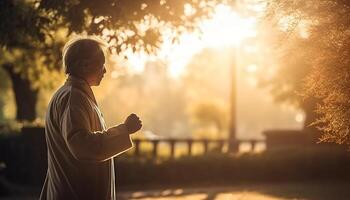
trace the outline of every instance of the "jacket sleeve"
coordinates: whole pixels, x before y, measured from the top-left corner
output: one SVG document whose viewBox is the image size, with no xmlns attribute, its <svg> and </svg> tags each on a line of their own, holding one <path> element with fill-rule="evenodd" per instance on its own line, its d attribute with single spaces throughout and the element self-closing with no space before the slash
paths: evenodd
<svg viewBox="0 0 350 200">
<path fill-rule="evenodd" d="M 104 131 L 92 131 L 91 123 L 90 119 L 94 113 L 86 98 L 80 95 L 71 96 L 71 98 L 67 105 L 63 114 L 61 124 L 61 128 L 63 136 L 68 147 L 73 156 L 78 160 L 84 161 L 101 162 L 109 159 L 128 150 L 133 146 L 129 135 L 124 124 L 116 126 Z"/>
</svg>

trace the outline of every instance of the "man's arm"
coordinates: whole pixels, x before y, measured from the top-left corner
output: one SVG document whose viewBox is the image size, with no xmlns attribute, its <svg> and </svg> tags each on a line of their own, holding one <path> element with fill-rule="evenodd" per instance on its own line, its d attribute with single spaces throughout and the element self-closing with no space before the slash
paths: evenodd
<svg viewBox="0 0 350 200">
<path fill-rule="evenodd" d="M 104 131 L 92 132 L 90 118 L 94 113 L 86 99 L 80 96 L 74 96 L 74 99 L 71 99 L 63 114 L 61 124 L 61 128 L 64 138 L 71 153 L 77 160 L 97 162 L 102 162 L 124 152 L 132 147 L 132 143 L 130 137 L 130 132 L 124 123 Z"/>
</svg>

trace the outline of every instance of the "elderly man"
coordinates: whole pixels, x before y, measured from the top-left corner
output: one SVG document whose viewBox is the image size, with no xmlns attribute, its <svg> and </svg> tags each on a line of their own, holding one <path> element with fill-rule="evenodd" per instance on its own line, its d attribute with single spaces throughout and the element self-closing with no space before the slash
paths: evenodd
<svg viewBox="0 0 350 200">
<path fill-rule="evenodd" d="M 106 71 L 104 64 L 105 62 L 104 43 L 96 39 L 88 38 L 80 38 L 67 43 L 63 51 L 63 64 L 65 68 L 65 72 L 69 75 L 64 85 L 55 93 L 50 102 L 46 117 L 46 137 L 48 153 L 48 169 L 46 179 L 41 194 L 40 199 L 56 200 L 71 200 L 75 199 L 90 200 L 95 200 L 116 199 L 115 184 L 114 157 L 126 151 L 132 147 L 132 142 L 129 135 L 137 132 L 142 126 L 140 119 L 134 114 L 129 115 L 126 119 L 124 123 L 107 129 L 101 113 L 99 109 L 93 93 L 90 87 L 99 85 Z"/>
</svg>

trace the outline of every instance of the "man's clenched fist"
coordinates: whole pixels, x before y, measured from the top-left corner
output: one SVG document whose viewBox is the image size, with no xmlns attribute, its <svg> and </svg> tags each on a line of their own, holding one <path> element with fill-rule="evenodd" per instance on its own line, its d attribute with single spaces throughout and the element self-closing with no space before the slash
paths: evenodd
<svg viewBox="0 0 350 200">
<path fill-rule="evenodd" d="M 130 114 L 127 118 L 124 123 L 125 124 L 127 129 L 129 133 L 130 134 L 134 133 L 141 129 L 142 125 L 142 122 L 137 115 L 133 113 L 134 114 Z"/>
</svg>

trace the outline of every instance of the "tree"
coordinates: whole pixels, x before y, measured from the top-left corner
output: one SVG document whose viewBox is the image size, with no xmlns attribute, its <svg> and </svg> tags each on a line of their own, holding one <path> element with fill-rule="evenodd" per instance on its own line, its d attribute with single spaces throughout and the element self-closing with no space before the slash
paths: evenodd
<svg viewBox="0 0 350 200">
<path fill-rule="evenodd" d="M 271 65 L 275 65 L 273 76 L 265 76 L 261 77 L 261 87 L 269 89 L 274 98 L 277 103 L 286 103 L 304 111 L 305 117 L 303 129 L 304 131 L 311 132 L 317 131 L 315 127 L 311 124 L 317 119 L 317 113 L 315 112 L 318 99 L 313 96 L 305 96 L 304 94 L 306 77 L 308 77 L 312 71 L 312 67 L 311 63 L 312 59 L 305 50 L 307 49 L 309 44 L 307 39 L 301 37 L 297 34 L 291 35 L 287 38 L 282 38 L 277 41 L 280 47 L 264 52 L 269 60 L 273 60 Z M 267 46 L 270 41 L 265 43 Z M 267 65 L 269 64 L 265 63 L 263 64 Z"/>
<path fill-rule="evenodd" d="M 36 116 L 36 105 L 39 89 L 44 82 L 45 72 L 57 68 L 56 63 L 57 59 L 56 55 L 59 48 L 59 39 L 55 43 L 47 37 L 53 34 L 47 30 L 50 26 L 50 20 L 45 16 L 28 1 L 17 1 L 5 0 L 0 2 L 0 16 L 2 19 L 0 22 L 1 31 L 0 32 L 0 51 L 1 53 L 0 64 L 10 77 L 17 107 L 17 111 L 16 118 L 21 121 L 24 120 L 34 120 Z M 46 70 L 42 67 L 46 64 Z M 53 33 L 55 30 L 51 30 Z"/>
<path fill-rule="evenodd" d="M 306 82 L 304 86 L 303 94 L 310 97 L 315 97 L 319 99 L 319 104 L 316 111 L 320 116 L 315 123 L 323 132 L 322 141 L 350 144 L 350 108 L 349 103 L 350 95 L 349 91 L 350 85 L 350 72 L 349 68 L 350 64 L 350 2 L 342 0 L 332 0 L 318 1 L 314 0 L 306 1 L 301 1 L 291 0 L 285 1 L 275 0 L 270 3 L 270 15 L 277 19 L 288 19 L 288 24 L 293 28 L 288 30 L 289 33 L 295 33 L 300 24 L 306 27 L 305 44 L 301 50 L 309 60 L 310 72 L 306 78 Z"/>
<path fill-rule="evenodd" d="M 1 93 L 0 100 L 0 122 L 4 120 L 5 118 L 5 113 L 4 113 L 7 97 L 8 96 L 7 94 L 8 92 L 10 87 L 8 78 L 6 72 L 0 68 L 0 89 Z"/>
<path fill-rule="evenodd" d="M 195 28 L 195 23 L 200 19 L 209 15 L 215 4 L 221 1 L 205 0 L 201 1 L 183 0 L 171 0 L 167 1 L 163 0 L 158 1 L 150 0 L 136 0 L 132 1 L 124 0 L 109 0 L 102 3 L 100 1 L 92 0 L 77 1 L 41 0 L 39 8 L 52 15 L 52 19 L 56 21 L 60 21 L 67 26 L 70 31 L 78 33 L 85 32 L 91 34 L 104 35 L 115 48 L 117 53 L 129 48 L 135 51 L 143 48 L 147 51 L 152 51 L 152 47 L 157 47 L 161 39 L 161 33 L 164 28 L 174 28 L 175 37 L 183 31 Z"/>
<path fill-rule="evenodd" d="M 187 97 L 188 106 L 190 109 L 190 115 L 194 123 L 193 132 L 202 132 L 201 136 L 205 135 L 207 137 L 218 137 L 223 138 L 228 136 L 229 113 L 226 111 L 230 104 L 229 100 L 230 90 L 230 67 L 232 56 L 232 49 L 228 48 L 213 49 L 207 48 L 195 54 L 188 64 L 185 72 L 182 78 L 185 86 L 186 86 L 184 91 Z M 207 134 L 212 127 L 215 128 L 215 134 L 214 132 L 210 135 Z M 201 130 L 206 129 L 205 132 Z"/>
<path fill-rule="evenodd" d="M 199 1 L 185 0 L 160 1 L 146 0 L 109 0 L 105 1 L 89 0 L 76 1 L 44 0 L 35 1 L 23 0 L 19 1 L 5 0 L 0 3 L 1 28 L 0 37 L 0 46 L 3 53 L 8 53 L 7 57 L 3 56 L 0 60 L 2 66 L 8 73 L 11 78 L 17 106 L 17 120 L 32 120 L 36 118 L 35 108 L 40 88 L 51 82 L 49 81 L 44 84 L 36 82 L 43 70 L 50 72 L 57 72 L 60 68 L 60 50 L 67 37 L 75 33 L 96 34 L 104 37 L 111 45 L 112 53 L 120 53 L 127 50 L 138 51 L 154 52 L 162 39 L 161 34 L 164 29 L 172 30 L 174 40 L 181 32 L 195 29 L 195 23 L 201 18 L 209 15 L 214 5 L 220 1 L 208 0 Z M 57 34 L 62 29 L 68 31 L 62 35 L 63 41 L 57 40 Z"/>
<path fill-rule="evenodd" d="M 205 102 L 203 103 L 199 103 L 199 104 L 195 106 L 193 113 L 193 117 L 198 125 L 199 125 L 199 127 L 207 129 L 206 132 L 210 132 L 211 134 L 210 135 L 206 134 L 205 135 L 206 138 L 211 137 L 214 139 L 223 138 L 224 134 L 223 135 L 224 132 L 227 128 L 227 122 L 225 110 L 220 107 L 216 104 L 212 102 Z M 213 133 L 207 130 L 212 126 L 216 129 L 214 133 Z"/>
</svg>

